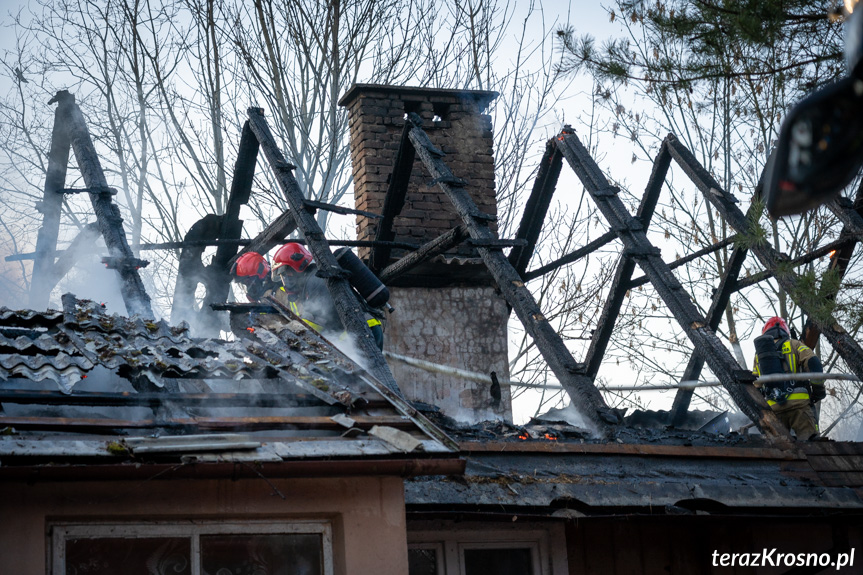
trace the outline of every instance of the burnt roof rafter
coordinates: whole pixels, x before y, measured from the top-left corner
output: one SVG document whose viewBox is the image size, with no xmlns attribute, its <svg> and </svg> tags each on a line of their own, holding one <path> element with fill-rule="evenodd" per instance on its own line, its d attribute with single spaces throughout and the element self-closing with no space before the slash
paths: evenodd
<svg viewBox="0 0 863 575">
<path fill-rule="evenodd" d="M 55 262 L 61 210 L 70 151 L 74 152 L 80 172 L 90 198 L 99 233 L 103 238 L 108 249 L 110 260 L 119 277 L 121 294 L 129 314 L 150 318 L 154 317 L 150 304 L 150 300 L 137 269 L 143 262 L 135 258 L 127 240 L 119 209 L 111 197 L 117 192 L 108 185 L 83 115 L 72 94 L 65 90 L 58 92 L 49 103 L 57 103 L 43 199 L 40 205 L 43 219 L 38 235 L 30 297 L 30 307 L 41 309 L 47 306 L 50 291 L 59 280 L 58 274 L 67 272 L 71 265 L 69 261 Z M 79 236 L 81 243 L 91 239 L 93 234 L 91 230 Z M 66 255 L 74 255 L 75 249 Z"/>
<path fill-rule="evenodd" d="M 611 436 L 611 425 L 620 422 L 619 416 L 608 407 L 599 391 L 590 379 L 581 374 L 582 366 L 575 361 L 560 336 L 551 326 L 516 270 L 499 247 L 482 247 L 484 241 L 496 239 L 494 232 L 489 228 L 490 221 L 478 208 L 464 188 L 463 181 L 454 176 L 442 158 L 443 154 L 433 144 L 420 125 L 421 121 L 415 114 L 409 114 L 407 120 L 409 125 L 408 136 L 416 154 L 439 187 L 449 198 L 472 239 L 479 240 L 477 250 L 485 265 L 495 280 L 503 296 L 515 312 L 546 361 L 572 399 L 573 404 L 596 426 L 601 436 Z"/>
<path fill-rule="evenodd" d="M 738 406 L 759 428 L 764 434 L 775 439 L 788 439 L 788 432 L 778 420 L 759 392 L 751 384 L 754 378 L 751 373 L 741 370 L 739 365 L 698 311 L 688 294 L 660 256 L 659 250 L 648 240 L 642 220 L 631 214 L 618 196 L 616 189 L 610 185 L 598 166 L 573 132 L 565 129 L 556 142 L 563 155 L 624 245 L 625 254 L 635 259 L 684 331 Z M 674 157 L 679 154 L 670 136 L 662 147 Z"/>
<path fill-rule="evenodd" d="M 810 312 L 811 306 L 796 295 L 799 282 L 798 276 L 792 271 L 776 272 L 786 258 L 765 242 L 761 242 L 751 246 L 750 250 L 768 272 L 772 273 L 780 286 L 795 302 L 801 310 L 812 318 L 815 325 L 825 336 L 854 374 L 863 379 L 863 349 L 836 320 L 831 314 L 815 319 Z M 666 139 L 673 157 L 706 198 L 720 213 L 735 231 L 745 234 L 751 231 L 749 221 L 736 204 L 690 152 L 671 133 Z"/>
</svg>

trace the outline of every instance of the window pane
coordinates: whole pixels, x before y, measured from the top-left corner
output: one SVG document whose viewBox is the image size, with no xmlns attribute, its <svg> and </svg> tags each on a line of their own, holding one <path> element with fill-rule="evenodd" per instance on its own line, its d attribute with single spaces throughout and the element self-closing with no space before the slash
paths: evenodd
<svg viewBox="0 0 863 575">
<path fill-rule="evenodd" d="M 121 573 L 125 575 L 191 575 L 191 547 L 189 538 L 152 538 L 96 538 L 66 539 L 66 575 L 116 575 Z"/>
<path fill-rule="evenodd" d="M 409 559 L 409 575 L 437 575 L 437 554 L 435 549 L 408 549 Z"/>
<path fill-rule="evenodd" d="M 533 575 L 531 556 L 531 550 L 527 548 L 516 548 L 512 549 L 468 549 L 464 551 L 466 575 Z"/>
<path fill-rule="evenodd" d="M 270 535 L 202 535 L 200 539 L 202 572 L 206 575 L 323 575 L 322 548 L 322 536 L 318 534 L 274 534 Z"/>
</svg>

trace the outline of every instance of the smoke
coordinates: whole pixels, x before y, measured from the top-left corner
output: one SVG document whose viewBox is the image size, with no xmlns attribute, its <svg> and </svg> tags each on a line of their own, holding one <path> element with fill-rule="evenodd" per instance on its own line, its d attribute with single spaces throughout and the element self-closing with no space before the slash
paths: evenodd
<svg viewBox="0 0 863 575">
<path fill-rule="evenodd" d="M 108 313 L 116 313 L 126 315 L 125 303 L 121 294 L 118 273 L 114 270 L 108 269 L 102 264 L 98 253 L 92 253 L 81 258 L 67 275 L 60 281 L 51 294 L 49 307 L 56 309 L 62 309 L 60 302 L 60 296 L 65 293 L 73 293 L 78 299 L 87 299 L 106 304 Z"/>
<path fill-rule="evenodd" d="M 566 407 L 558 409 L 554 408 L 549 410 L 545 413 L 534 418 L 535 420 L 546 422 L 563 421 L 570 425 L 586 430 L 595 437 L 599 436 L 598 430 L 593 422 L 588 419 L 570 403 Z"/>
</svg>

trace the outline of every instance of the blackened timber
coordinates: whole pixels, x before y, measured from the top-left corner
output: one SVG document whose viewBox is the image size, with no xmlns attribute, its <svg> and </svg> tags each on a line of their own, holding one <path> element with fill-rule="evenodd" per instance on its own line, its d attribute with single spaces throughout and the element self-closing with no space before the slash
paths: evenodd
<svg viewBox="0 0 863 575">
<path fill-rule="evenodd" d="M 500 250 L 478 247 L 477 251 L 494 278 L 505 299 L 514 310 L 549 366 L 569 395 L 574 406 L 590 421 L 595 424 L 600 435 L 608 438 L 612 431 L 610 424 L 619 423 L 619 417 L 606 404 L 599 391 L 590 379 L 580 374 L 581 366 L 575 361 L 561 338 L 550 325 L 520 276 Z M 472 238 L 481 239 L 494 239 L 494 233 L 489 229 L 487 221 L 472 217 L 479 210 L 464 189 L 450 185 L 453 175 L 443 160 L 434 152 L 435 148 L 424 131 L 414 123 L 410 114 L 408 122 L 412 125 L 409 136 L 419 157 L 432 177 L 436 179 L 440 188 L 450 199 Z"/>
<path fill-rule="evenodd" d="M 237 246 L 250 246 L 254 240 L 248 239 L 223 240 L 217 239 L 210 240 L 186 240 L 175 242 L 151 243 L 142 244 L 140 248 L 143 251 L 180 248 L 217 246 L 223 244 Z M 327 240 L 331 246 L 370 247 L 385 244 L 389 247 L 410 250 L 417 250 L 421 245 L 410 242 L 383 242 L 359 240 Z M 7 256 L 6 261 L 33 259 L 33 254 L 22 253 L 11 256 Z M 294 242 L 305 245 L 307 241 L 301 238 L 281 239 L 273 245 L 284 244 Z"/>
<path fill-rule="evenodd" d="M 777 256 L 778 261 L 787 262 L 787 266 L 791 268 L 806 264 L 821 258 L 827 255 L 834 250 L 840 250 L 849 245 L 853 245 L 857 240 L 853 237 L 840 237 L 840 238 L 834 241 L 819 247 L 812 251 L 790 260 L 781 255 Z M 775 275 L 775 270 L 768 269 L 738 280 L 735 286 L 735 291 L 741 290 L 771 278 Z"/>
<path fill-rule="evenodd" d="M 373 213 L 368 211 L 360 210 L 318 201 L 309 200 L 307 199 L 304 203 L 309 209 L 320 209 L 344 215 L 352 215 L 350 214 L 361 215 L 371 218 L 382 218 L 382 215 Z"/>
<path fill-rule="evenodd" d="M 320 227 L 314 217 L 305 209 L 303 196 L 299 186 L 281 152 L 277 146 L 260 108 L 249 108 L 249 125 L 273 171 L 277 182 L 284 193 L 299 231 L 304 237 L 318 267 L 318 276 L 324 278 L 342 324 L 348 333 L 354 337 L 360 352 L 369 362 L 369 371 L 386 386 L 398 392 L 398 386 L 368 326 L 362 309 L 347 279 L 347 272 L 339 266 Z"/>
<path fill-rule="evenodd" d="M 237 159 L 234 168 L 231 187 L 225 212 L 221 217 L 219 238 L 229 240 L 240 239 L 243 223 L 239 218 L 241 207 L 249 201 L 259 149 L 259 144 L 251 130 L 248 121 L 243 125 Z M 210 312 L 209 304 L 225 302 L 230 288 L 230 263 L 237 252 L 238 245 L 220 244 L 209 266 L 206 287 L 206 294 L 202 310 L 206 313 Z"/>
<path fill-rule="evenodd" d="M 738 236 L 734 235 L 729 237 L 686 256 L 669 263 L 668 264 L 669 269 L 675 269 L 704 256 L 715 252 L 735 242 Z M 629 290 L 650 282 L 646 275 L 632 280 L 629 285 Z"/>
<path fill-rule="evenodd" d="M 747 249 L 738 245 L 732 252 L 725 268 L 719 285 L 711 300 L 711 304 L 706 317 L 709 328 L 715 332 L 718 328 L 731 296 L 735 291 L 735 285 L 748 253 Z M 683 423 L 695 389 L 682 388 L 677 391 L 670 414 L 670 422 L 674 427 Z M 680 381 L 693 381 L 698 379 L 704 366 L 704 360 L 696 348 L 691 356 L 683 375 Z"/>
<path fill-rule="evenodd" d="M 574 133 L 563 133 L 563 138 L 556 140 L 557 145 L 595 202 L 599 210 L 617 233 L 627 251 L 631 253 L 650 280 L 655 289 L 695 347 L 703 356 L 713 372 L 729 393 L 742 412 L 748 416 L 764 434 L 775 439 L 790 440 L 788 432 L 779 421 L 758 390 L 751 384 L 754 377 L 741 369 L 738 363 L 707 324 L 681 285 L 647 237 L 641 220 L 631 214 L 618 196 L 607 192 L 610 186 L 601 171 Z"/>
<path fill-rule="evenodd" d="M 180 253 L 178 265 L 178 273 L 172 302 L 171 323 L 176 325 L 183 321 L 195 321 L 197 305 L 195 295 L 196 290 L 199 283 L 207 285 L 209 269 L 204 266 L 202 256 L 208 241 L 216 238 L 221 228 L 221 217 L 213 214 L 207 214 L 192 225 L 184 237 L 183 244 L 187 244 Z"/>
<path fill-rule="evenodd" d="M 509 254 L 509 261 L 519 275 L 528 281 L 525 272 L 534 252 L 537 241 L 559 178 L 562 165 L 562 156 L 552 142 L 548 142 L 540 164 L 531 194 L 526 204 L 525 210 L 516 236 L 527 240 L 527 245 L 523 247 L 516 247 Z"/>
<path fill-rule="evenodd" d="M 383 218 L 377 227 L 375 239 L 379 241 L 393 241 L 395 237 L 393 226 L 395 218 L 399 215 L 405 204 L 405 200 L 415 158 L 415 150 L 408 138 L 410 125 L 406 123 L 403 130 L 384 201 L 383 212 Z M 370 269 L 376 273 L 380 271 L 389 264 L 391 249 L 385 245 L 373 247 L 370 253 L 369 264 Z"/>
<path fill-rule="evenodd" d="M 525 281 L 529 281 L 559 268 L 570 263 L 577 261 L 617 238 L 616 232 L 609 231 L 582 247 L 564 256 L 545 265 L 525 273 L 523 275 Z"/>
<path fill-rule="evenodd" d="M 596 378 L 607 349 L 635 268 L 635 260 L 624 253 L 616 268 L 613 280 L 596 328 L 593 333 L 585 360 L 585 374 L 593 380 Z M 645 229 L 648 227 L 656 206 L 670 163 L 670 156 L 664 144 L 654 160 L 651 174 L 637 212 L 637 220 Z M 606 189 L 610 188 L 603 176 L 602 181 Z M 551 140 L 558 146 L 562 140 Z M 614 234 L 619 234 L 612 224 Z"/>
<path fill-rule="evenodd" d="M 80 256 L 86 252 L 99 237 L 99 228 L 98 223 L 93 222 L 84 226 L 78 234 L 72 241 L 65 251 L 60 254 L 54 264 L 51 275 L 47 279 L 47 287 L 50 292 L 56 285 L 72 268 L 78 260 Z"/>
<path fill-rule="evenodd" d="M 285 238 L 296 229 L 296 224 L 290 210 L 287 210 L 270 223 L 270 224 L 247 245 L 240 250 L 228 263 L 229 270 L 239 257 L 245 253 L 254 252 L 261 254 L 265 254 L 278 244 L 282 243 Z"/>
<path fill-rule="evenodd" d="M 89 190 L 110 190 L 94 147 L 84 118 L 78 106 L 73 101 L 66 106 L 58 107 L 59 117 L 66 124 L 72 148 L 75 154 L 79 170 Z M 109 251 L 109 257 L 121 261 L 134 259 L 133 253 L 128 243 L 118 206 L 113 203 L 111 194 L 99 191 L 89 193 L 101 234 Z M 146 318 L 154 318 L 150 303 L 150 299 L 135 265 L 120 265 L 116 270 L 120 278 L 120 290 L 129 315 L 139 315 Z"/>
<path fill-rule="evenodd" d="M 433 240 L 425 244 L 415 251 L 405 256 L 382 270 L 377 276 L 385 285 L 426 261 L 456 246 L 469 235 L 465 226 L 461 225 L 439 236 Z"/>
<path fill-rule="evenodd" d="M 809 303 L 806 298 L 799 297 L 799 277 L 791 271 L 776 274 L 777 266 L 782 262 L 782 256 L 765 241 L 750 247 L 751 251 L 759 260 L 766 270 L 772 272 L 781 288 L 787 293 L 803 312 L 813 320 L 814 324 L 828 340 L 847 365 L 858 377 L 863 378 L 863 349 L 836 320 L 830 313 L 819 317 L 813 317 Z M 751 233 L 746 217 L 686 147 L 681 144 L 674 135 L 670 134 L 666 139 L 673 156 L 690 178 L 732 227 L 739 233 Z"/>
<path fill-rule="evenodd" d="M 827 270 L 833 274 L 831 285 L 822 284 L 817 298 L 822 301 L 834 301 L 837 294 L 839 284 L 844 276 L 850 263 L 851 258 L 858 242 L 854 241 L 847 244 L 831 253 Z M 840 198 L 841 203 L 834 200 L 831 204 L 840 208 L 845 218 L 843 228 L 840 234 L 840 238 L 847 235 L 863 233 L 863 181 L 861 181 L 857 188 L 853 202 L 845 198 Z M 816 348 L 821 333 L 811 318 L 807 318 L 802 331 L 802 341 L 812 349 Z"/>
<path fill-rule="evenodd" d="M 42 214 L 42 223 L 38 231 L 35 254 L 35 259 L 29 296 L 29 305 L 31 309 L 42 310 L 47 308 L 51 290 L 53 286 L 50 282 L 54 269 L 54 259 L 58 239 L 63 195 L 56 192 L 64 187 L 71 148 L 70 137 L 63 120 L 68 114 L 68 108 L 74 105 L 74 96 L 65 90 L 57 93 L 51 102 L 57 102 L 52 137 L 42 201 L 39 209 Z"/>
<path fill-rule="evenodd" d="M 283 393 L 276 394 L 206 393 L 140 393 L 124 392 L 116 393 L 94 392 L 76 392 L 69 394 L 57 391 L 33 390 L 0 390 L 0 402 L 14 404 L 80 406 L 120 406 L 157 407 L 165 403 L 173 403 L 187 407 L 220 408 L 254 407 L 267 408 L 327 406 L 322 401 L 312 395 Z"/>
</svg>

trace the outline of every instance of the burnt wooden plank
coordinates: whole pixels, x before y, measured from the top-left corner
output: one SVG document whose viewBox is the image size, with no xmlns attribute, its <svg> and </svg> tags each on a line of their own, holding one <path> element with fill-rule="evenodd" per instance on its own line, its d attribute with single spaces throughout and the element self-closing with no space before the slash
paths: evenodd
<svg viewBox="0 0 863 575">
<path fill-rule="evenodd" d="M 519 275 L 524 276 L 529 262 L 533 255 L 538 238 L 555 190 L 562 166 L 562 156 L 552 142 L 548 142 L 539 166 L 538 172 L 531 193 L 526 204 L 516 237 L 528 240 L 526 246 L 513 248 L 508 257 L 510 263 Z"/>
<path fill-rule="evenodd" d="M 42 222 L 37 235 L 36 249 L 29 296 L 29 308 L 42 310 L 47 308 L 51 290 L 56 283 L 50 283 L 54 269 L 55 253 L 57 247 L 63 195 L 56 192 L 64 187 L 71 148 L 70 136 L 63 119 L 68 115 L 68 108 L 74 105 L 74 96 L 65 90 L 57 92 L 50 103 L 57 102 L 45 181 L 43 196 L 39 210 L 42 214 Z"/>
<path fill-rule="evenodd" d="M 273 416 L 251 417 L 171 417 L 160 420 L 143 419 L 139 420 L 100 418 L 19 417 L 2 416 L 0 420 L 0 427 L 11 427 L 24 430 L 45 430 L 109 432 L 116 429 L 141 429 L 166 428 L 213 431 L 291 429 L 308 429 L 330 431 L 343 431 L 344 427 L 327 416 Z M 375 425 L 394 427 L 403 430 L 414 430 L 413 422 L 400 416 L 366 416 L 353 414 L 351 418 L 356 422 L 355 426 L 366 431 Z"/>
<path fill-rule="evenodd" d="M 479 254 L 495 280 L 504 298 L 514 310 L 545 360 L 571 398 L 573 405 L 595 425 L 602 436 L 609 436 L 611 432 L 610 424 L 619 422 L 619 417 L 606 404 L 599 391 L 590 379 L 580 374 L 581 366 L 575 361 L 561 338 L 550 325 L 520 276 L 500 250 L 478 247 Z M 439 187 L 450 199 L 472 238 L 484 240 L 495 238 L 487 220 L 476 216 L 479 211 L 471 198 L 462 187 L 449 183 L 455 179 L 424 131 L 417 124 L 413 115 L 409 115 L 408 123 L 412 125 L 409 135 L 418 156 Z"/>
<path fill-rule="evenodd" d="M 165 392 L 155 393 L 142 393 L 122 392 L 118 393 L 98 392 L 75 392 L 69 395 L 58 391 L 2 390 L 0 394 L 0 402 L 33 405 L 121 406 L 132 406 L 155 407 L 164 403 L 170 402 L 185 406 L 210 407 L 255 407 L 266 408 L 323 406 L 328 405 L 310 394 L 271 393 L 267 394 L 232 393 L 169 393 Z M 280 390 L 285 388 L 285 384 L 279 381 Z"/>
<path fill-rule="evenodd" d="M 216 239 L 221 228 L 221 217 L 213 214 L 208 214 L 193 224 L 184 237 L 184 243 L 189 243 L 180 253 L 178 265 L 178 273 L 172 300 L 171 323 L 176 325 L 183 321 L 198 322 L 193 319 L 197 317 L 197 304 L 195 294 L 198 284 L 208 285 L 209 268 L 204 266 L 202 259 L 207 240 Z"/>
<path fill-rule="evenodd" d="M 282 241 L 297 228 L 290 210 L 287 210 L 270 223 L 264 230 L 253 239 L 234 256 L 228 261 L 228 268 L 230 269 L 239 257 L 244 254 L 250 252 L 256 252 L 264 255 L 277 245 L 284 242 Z"/>
<path fill-rule="evenodd" d="M 599 168 L 574 133 L 562 132 L 563 138 L 555 140 L 562 153 L 581 181 L 601 212 L 624 244 L 626 252 L 634 259 L 650 279 L 653 286 L 698 352 L 704 356 L 707 363 L 740 409 L 756 424 L 763 433 L 774 440 L 791 441 L 788 432 L 779 421 L 758 390 L 751 384 L 754 378 L 751 373 L 741 369 L 738 363 L 707 324 L 680 283 L 659 255 L 659 251 L 647 238 L 642 220 L 632 215 L 607 181 Z"/>
<path fill-rule="evenodd" d="M 585 374 L 594 381 L 597 375 L 608 345 L 635 268 L 635 260 L 625 252 L 617 266 L 613 280 L 596 328 L 593 333 L 585 359 Z M 670 163 L 670 157 L 664 144 L 654 160 L 653 168 L 636 216 L 645 228 L 650 224 Z M 559 147 L 562 140 L 551 140 Z M 617 231 L 612 224 L 612 230 L 618 235 Z M 605 186 L 609 187 L 606 181 Z"/>
<path fill-rule="evenodd" d="M 109 256 L 119 263 L 115 268 L 120 278 L 120 289 L 128 314 L 150 318 L 154 317 L 150 304 L 150 299 L 135 265 L 131 265 L 136 259 L 128 243 L 118 206 L 112 201 L 112 196 L 81 110 L 73 100 L 67 105 L 58 108 L 59 118 L 66 124 L 72 148 L 75 154 L 79 170 L 90 191 L 89 195 L 101 234 L 109 251 Z M 130 265 L 122 264 L 130 261 Z"/>
<path fill-rule="evenodd" d="M 807 456 L 818 455 L 863 455 L 863 443 L 853 442 L 804 442 L 800 444 L 800 447 Z"/>
<path fill-rule="evenodd" d="M 863 472 L 829 471 L 822 471 L 817 473 L 822 482 L 829 487 L 863 487 Z"/>
<path fill-rule="evenodd" d="M 838 209 L 843 217 L 839 218 L 844 222 L 840 237 L 854 234 L 858 236 L 863 232 L 863 181 L 861 181 L 857 188 L 853 202 L 845 198 L 830 202 L 831 207 Z M 858 241 L 853 241 L 834 251 L 831 255 L 828 270 L 832 272 L 837 280 L 836 287 L 846 273 L 850 261 Z M 816 348 L 821 332 L 811 318 L 807 318 L 802 331 L 802 341 L 811 348 Z M 834 301 L 838 290 L 832 286 L 822 285 L 819 291 L 818 300 Z"/>
<path fill-rule="evenodd" d="M 734 291 L 737 280 L 748 253 L 747 249 L 738 245 L 732 252 L 722 276 L 718 287 L 712 298 L 710 307 L 706 317 L 709 328 L 715 332 L 719 325 Z M 684 419 L 695 390 L 682 388 L 677 391 L 670 414 L 670 421 L 672 425 L 680 425 Z M 696 348 L 691 356 L 683 375 L 680 381 L 693 381 L 698 379 L 704 366 L 704 360 Z"/>
<path fill-rule="evenodd" d="M 525 281 L 529 281 L 555 270 L 562 266 L 576 261 L 592 253 L 601 247 L 616 239 L 616 234 L 612 231 L 608 231 L 589 243 L 582 247 L 545 265 L 522 274 Z"/>
<path fill-rule="evenodd" d="M 344 215 L 361 215 L 370 218 L 374 218 L 378 219 L 383 217 L 382 215 L 367 211 L 350 208 L 333 204 L 306 199 L 304 203 L 307 208 L 317 210 L 315 209 L 320 209 Z"/>
<path fill-rule="evenodd" d="M 619 455 L 694 458 L 741 459 L 757 459 L 796 460 L 805 461 L 805 457 L 801 452 L 771 447 L 739 447 L 679 445 L 633 444 L 603 443 L 596 444 L 538 440 L 527 440 L 515 442 L 502 441 L 462 442 L 458 445 L 462 451 L 477 453 L 503 453 L 507 452 L 522 453 L 612 454 Z"/>
<path fill-rule="evenodd" d="M 737 240 L 737 236 L 735 235 L 729 237 L 674 261 L 668 263 L 669 269 L 675 269 L 695 260 L 720 250 L 732 244 Z M 649 283 L 649 279 L 645 275 L 632 280 L 629 285 L 629 289 L 633 289 L 642 285 Z"/>
<path fill-rule="evenodd" d="M 840 471 L 863 472 L 863 456 L 857 455 L 812 455 L 807 458 L 812 468 L 817 471 Z"/>
<path fill-rule="evenodd" d="M 234 240 L 241 238 L 243 222 L 239 218 L 241 208 L 249 199 L 254 178 L 254 173 L 259 151 L 259 144 L 247 121 L 243 126 L 237 158 L 234 168 L 231 187 L 225 212 L 221 215 L 219 235 L 219 239 Z M 206 293 L 202 308 L 203 313 L 209 315 L 211 311 L 209 305 L 215 303 L 224 303 L 227 298 L 231 283 L 230 268 L 232 259 L 237 253 L 238 246 L 224 243 L 218 245 L 216 253 L 208 267 L 206 278 Z"/>
<path fill-rule="evenodd" d="M 415 158 L 415 150 L 408 137 L 410 126 L 406 123 L 404 127 L 388 185 L 383 208 L 383 218 L 377 227 L 375 239 L 379 241 L 392 241 L 396 238 L 393 229 L 394 220 L 400 213 L 404 205 Z M 370 269 L 376 273 L 380 271 L 389 264 L 391 249 L 384 244 L 373 248 L 370 253 L 369 262 Z"/>
<path fill-rule="evenodd" d="M 441 235 L 383 269 L 377 274 L 380 280 L 385 284 L 399 277 L 419 265 L 457 245 L 468 237 L 467 229 L 461 225 Z"/>
<path fill-rule="evenodd" d="M 342 324 L 348 333 L 354 337 L 361 353 L 369 362 L 368 370 L 386 386 L 398 392 L 398 386 L 366 322 L 364 313 L 347 278 L 347 272 L 339 266 L 320 227 L 315 219 L 304 207 L 305 200 L 290 167 L 279 150 L 263 115 L 263 110 L 259 108 L 249 108 L 249 125 L 270 165 L 291 209 L 297 228 L 304 237 L 318 267 L 318 276 L 326 279 L 326 283 Z"/>
<path fill-rule="evenodd" d="M 680 143 L 674 135 L 670 135 L 665 139 L 673 156 L 696 186 L 700 189 L 706 198 L 738 233 L 750 233 L 749 224 L 745 216 L 734 202 L 697 160 L 688 149 Z M 854 374 L 863 379 L 863 349 L 836 320 L 832 315 L 826 315 L 822 318 L 812 318 L 815 326 L 821 331 Z M 799 279 L 792 271 L 775 276 L 779 285 L 795 302 L 802 311 L 811 317 L 809 302 L 797 295 Z M 751 246 L 750 250 L 767 270 L 774 272 L 785 258 L 765 242 Z"/>
</svg>

